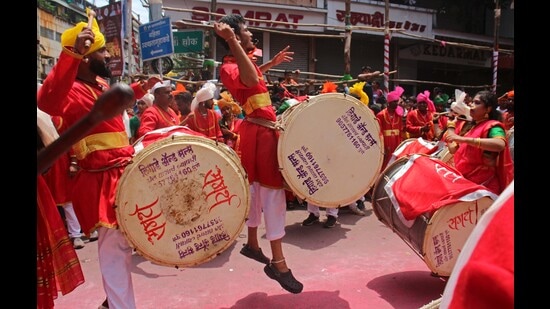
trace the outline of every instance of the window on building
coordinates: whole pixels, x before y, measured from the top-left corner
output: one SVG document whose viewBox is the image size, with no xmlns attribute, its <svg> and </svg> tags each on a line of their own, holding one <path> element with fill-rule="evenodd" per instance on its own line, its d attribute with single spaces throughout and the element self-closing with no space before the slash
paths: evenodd
<svg viewBox="0 0 550 309">
<path fill-rule="evenodd" d="M 41 34 L 40 32 L 41 36 L 42 36 L 49 39 L 54 40 L 56 39 L 55 32 L 53 30 L 46 28 L 42 26 L 40 28 Z"/>
</svg>

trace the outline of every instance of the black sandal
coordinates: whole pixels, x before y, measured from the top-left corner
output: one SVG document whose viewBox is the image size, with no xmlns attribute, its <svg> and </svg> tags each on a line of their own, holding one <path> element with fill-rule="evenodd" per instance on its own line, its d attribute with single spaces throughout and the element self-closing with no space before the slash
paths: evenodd
<svg viewBox="0 0 550 309">
<path fill-rule="evenodd" d="M 281 286 L 281 287 L 290 292 L 296 294 L 302 292 L 303 288 L 303 284 L 296 280 L 292 274 L 291 269 L 287 272 L 281 273 L 274 267 L 272 263 L 270 263 L 264 267 L 264 271 L 268 277 L 278 282 Z"/>
<path fill-rule="evenodd" d="M 264 255 L 260 247 L 258 251 L 253 250 L 247 245 L 249 244 L 244 244 L 242 249 L 240 250 L 240 254 L 264 264 L 268 264 L 270 263 L 270 259 Z"/>
</svg>

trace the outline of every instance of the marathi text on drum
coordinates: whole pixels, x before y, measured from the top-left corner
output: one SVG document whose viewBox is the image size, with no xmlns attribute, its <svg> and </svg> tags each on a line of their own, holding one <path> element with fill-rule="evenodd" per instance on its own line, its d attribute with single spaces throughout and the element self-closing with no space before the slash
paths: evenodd
<svg viewBox="0 0 550 309">
<path fill-rule="evenodd" d="M 203 190 L 209 185 L 212 190 L 206 194 L 206 200 L 208 200 L 211 195 L 215 194 L 214 199 L 215 203 L 210 205 L 209 210 L 210 211 L 216 207 L 226 202 L 228 206 L 233 206 L 232 201 L 235 197 L 236 201 L 236 205 L 235 208 L 239 208 L 241 204 L 241 199 L 235 194 L 231 194 L 225 184 L 224 178 L 221 170 L 217 165 L 216 167 L 217 173 L 213 173 L 210 169 L 205 176 L 204 179 Z M 220 200 L 219 198 L 223 198 Z"/>
<path fill-rule="evenodd" d="M 178 158 L 183 159 L 189 154 L 194 154 L 191 144 L 185 147 L 177 151 L 170 154 L 165 153 L 161 154 L 161 159 L 160 163 L 164 166 L 168 166 L 173 162 L 178 162 Z M 144 177 L 161 169 L 161 167 L 157 158 L 153 158 L 151 163 L 146 165 L 142 164 L 139 165 L 139 170 Z M 180 167 L 184 167 L 186 165 L 191 162 L 196 162 L 196 156 L 194 155 L 192 157 L 184 161 L 180 165 Z"/>
<path fill-rule="evenodd" d="M 475 219 L 479 218 L 484 212 L 480 213 L 482 214 L 477 214 L 477 211 L 469 207 L 467 210 L 460 214 L 454 217 L 449 218 L 447 222 L 448 222 L 448 227 L 453 230 L 459 230 L 468 226 L 466 225 L 473 225 L 477 224 L 476 220 Z"/>
<path fill-rule="evenodd" d="M 440 233 L 432 237 L 433 246 L 434 250 L 434 258 L 436 262 L 436 267 L 438 267 L 449 261 L 453 259 L 453 254 L 451 238 L 449 231 L 444 231 L 444 233 Z"/>
<path fill-rule="evenodd" d="M 202 241 L 194 243 L 194 248 L 191 246 L 189 246 L 183 250 L 178 249 L 178 253 L 180 258 L 184 258 L 201 250 L 207 251 L 210 245 L 208 239 L 203 239 Z M 228 241 L 231 239 L 229 235 L 227 233 L 223 232 L 214 235 L 210 237 L 211 244 L 213 245 L 221 241 Z"/>
<path fill-rule="evenodd" d="M 358 116 L 355 112 L 355 107 L 350 107 L 342 116 L 337 118 L 336 122 L 346 136 L 351 142 L 353 146 L 357 149 L 359 153 L 363 154 L 376 144 L 376 141 L 372 135 L 369 131 L 365 122 L 361 122 L 361 116 Z M 364 136 L 365 140 L 357 137 Z"/>
<path fill-rule="evenodd" d="M 180 258 L 183 258 L 198 251 L 202 250 L 206 251 L 210 245 L 214 245 L 222 241 L 230 241 L 230 237 L 225 230 L 221 218 L 219 217 L 186 230 L 176 235 L 172 239 L 175 244 L 177 250 Z M 207 236 L 210 235 L 209 239 L 203 238 Z M 184 249 L 183 247 L 187 245 Z"/>
<path fill-rule="evenodd" d="M 141 224 L 149 242 L 154 245 L 153 236 L 156 240 L 160 240 L 163 236 L 165 232 L 166 222 L 164 219 L 160 224 L 156 220 L 161 217 L 162 212 L 154 213 L 154 206 L 158 204 L 159 199 L 158 197 L 155 201 L 147 205 L 140 207 L 136 203 L 134 212 L 129 214 L 129 216 L 137 216 L 140 224 Z"/>
<path fill-rule="evenodd" d="M 308 188 L 309 194 L 313 194 L 321 187 L 329 183 L 329 180 L 316 161 L 313 154 L 307 150 L 310 150 L 304 146 L 302 146 L 301 149 L 297 149 L 292 154 L 287 157 L 291 164 L 296 170 L 298 179 L 304 179 L 303 184 Z M 296 156 L 305 164 L 305 170 L 303 164 L 300 164 L 300 162 Z"/>
</svg>

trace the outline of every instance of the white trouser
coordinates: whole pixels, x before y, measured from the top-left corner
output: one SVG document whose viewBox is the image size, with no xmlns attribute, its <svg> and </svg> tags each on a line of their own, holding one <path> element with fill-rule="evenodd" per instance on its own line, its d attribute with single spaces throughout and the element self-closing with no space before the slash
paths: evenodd
<svg viewBox="0 0 550 309">
<path fill-rule="evenodd" d="M 285 235 L 286 213 L 286 201 L 284 189 L 274 189 L 261 186 L 259 182 L 253 182 L 250 186 L 251 203 L 248 218 L 245 224 L 249 227 L 258 227 L 261 222 L 262 210 L 264 215 L 266 231 L 266 240 L 276 240 L 281 238 Z"/>
<path fill-rule="evenodd" d="M 320 207 L 316 205 L 309 202 L 307 208 L 308 212 L 312 213 L 317 217 L 321 216 L 320 215 Z M 330 215 L 336 218 L 338 217 L 338 208 L 325 208 L 326 210 L 326 214 L 327 216 Z"/>
<path fill-rule="evenodd" d="M 102 276 L 103 285 L 108 301 L 109 309 L 136 309 L 131 272 L 132 265 L 131 261 L 132 257 L 132 248 L 120 230 L 111 228 L 98 227 L 98 251 L 99 265 Z"/>
<path fill-rule="evenodd" d="M 81 227 L 74 211 L 73 205 L 72 202 L 68 202 L 61 206 L 63 206 L 64 213 L 67 226 L 68 234 L 70 238 L 74 238 L 81 237 L 84 235 L 81 231 Z"/>
</svg>

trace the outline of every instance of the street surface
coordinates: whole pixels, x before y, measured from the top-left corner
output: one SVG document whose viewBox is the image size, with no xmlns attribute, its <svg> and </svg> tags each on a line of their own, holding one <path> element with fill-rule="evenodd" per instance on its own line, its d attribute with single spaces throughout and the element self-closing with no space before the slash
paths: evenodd
<svg viewBox="0 0 550 309">
<path fill-rule="evenodd" d="M 186 308 L 209 309 L 241 308 L 251 309 L 290 308 L 294 309 L 311 308 L 319 309 L 372 308 L 398 308 L 402 309 L 419 308 L 441 297 L 446 281 L 439 277 L 432 276 L 427 265 L 399 236 L 377 219 L 369 202 L 365 202 L 367 216 L 359 216 L 352 213 L 347 207 L 340 210 L 337 226 L 329 229 L 322 227 L 322 222 L 307 227 L 300 224 L 309 214 L 303 206 L 287 211 L 287 226 L 283 246 L 287 262 L 295 277 L 305 285 L 301 294 L 292 294 L 282 289 L 276 281 L 269 279 L 262 269 L 264 265 L 243 256 L 238 252 L 246 241 L 246 226 L 232 246 L 211 261 L 189 268 L 175 268 L 156 265 L 137 254 L 133 255 L 133 281 L 138 309 L 179 309 Z M 97 242 L 91 242 L 77 252 L 84 272 L 86 282 L 67 295 L 60 295 L 55 302 L 57 309 L 96 309 L 105 300 L 97 258 Z M 270 258 L 269 242 L 265 239 L 265 229 L 262 223 L 259 229 L 260 243 L 264 253 Z M 325 221 L 325 211 L 321 210 L 321 221 Z"/>
</svg>

